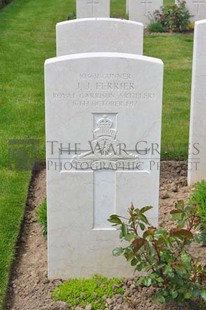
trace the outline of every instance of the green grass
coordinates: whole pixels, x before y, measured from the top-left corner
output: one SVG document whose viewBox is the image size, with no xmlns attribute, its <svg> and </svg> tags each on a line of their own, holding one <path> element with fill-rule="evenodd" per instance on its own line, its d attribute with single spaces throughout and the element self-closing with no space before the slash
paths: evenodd
<svg viewBox="0 0 206 310">
<path fill-rule="evenodd" d="M 189 112 L 190 104 L 191 82 L 192 56 L 193 37 L 191 34 L 155 35 L 146 35 L 144 42 L 144 55 L 155 57 L 162 59 L 164 63 L 164 84 L 163 107 L 162 130 L 162 158 L 179 159 L 187 158 L 189 127 Z"/>
<path fill-rule="evenodd" d="M 127 18 L 126 15 L 126 0 L 111 0 L 111 17 L 116 18 Z"/>
<path fill-rule="evenodd" d="M 37 214 L 37 222 L 41 225 L 42 231 L 45 237 L 47 236 L 47 203 L 46 198 L 43 202 L 38 208 L 36 212 Z"/>
<path fill-rule="evenodd" d="M 195 189 L 191 197 L 190 198 L 190 202 L 193 203 L 197 203 L 198 205 L 199 216 L 200 216 L 202 221 L 204 225 L 205 231 L 206 233 L 206 181 L 200 181 L 202 182 L 198 182 L 195 186 Z"/>
<path fill-rule="evenodd" d="M 85 307 L 85 306 L 90 304 L 92 306 L 92 310 L 102 310 L 106 308 L 105 298 L 111 298 L 117 294 L 123 295 L 124 291 L 122 287 L 123 283 L 123 280 L 113 278 L 109 279 L 108 278 L 96 275 L 90 279 L 76 279 L 70 280 L 57 287 L 52 294 L 53 299 L 56 301 L 65 301 L 73 310 L 77 306 Z"/>
<path fill-rule="evenodd" d="M 4 169 L 2 169 L 0 173 L 0 309 L 2 309 L 2 305 L 7 284 L 10 266 L 14 256 L 14 252 L 16 240 L 19 230 L 23 214 L 24 207 L 28 189 L 28 183 L 30 179 L 30 173 L 20 173 L 10 172 Z"/>
<path fill-rule="evenodd" d="M 39 145 L 36 159 L 41 160 L 45 157 L 44 146 L 44 89 L 43 66 L 45 59 L 55 56 L 55 24 L 60 21 L 66 20 L 68 15 L 75 11 L 75 1 L 55 0 L 15 0 L 0 12 L 0 125 L 0 247 L 0 310 L 2 306 L 8 281 L 9 270 L 15 253 L 15 245 L 23 215 L 29 181 L 31 175 L 30 171 L 25 172 L 9 171 L 8 166 L 8 139 L 39 139 Z M 173 148 L 168 152 L 167 143 L 170 147 L 174 144 L 177 149 L 186 145 L 188 140 L 188 131 L 191 71 L 192 35 L 149 35 L 145 37 L 144 50 L 145 55 L 162 58 L 165 64 L 163 119 L 163 155 L 173 159 L 177 156 Z M 112 0 L 112 16 L 124 16 L 125 10 L 125 0 Z M 187 149 L 181 150 L 181 156 L 187 156 Z"/>
<path fill-rule="evenodd" d="M 8 281 L 9 271 L 15 252 L 15 245 L 23 215 L 31 172 L 17 172 L 8 170 L 8 140 L 13 139 L 39 139 L 39 146 L 37 159 L 42 160 L 44 156 L 44 88 L 43 65 L 46 58 L 55 56 L 55 24 L 59 21 L 66 20 L 68 11 L 68 2 L 61 0 L 46 0 L 42 1 L 38 0 L 15 0 L 0 12 L 0 65 L 1 69 L 0 80 L 0 111 L 0 181 L 0 309 L 2 309 L 3 302 Z"/>
</svg>

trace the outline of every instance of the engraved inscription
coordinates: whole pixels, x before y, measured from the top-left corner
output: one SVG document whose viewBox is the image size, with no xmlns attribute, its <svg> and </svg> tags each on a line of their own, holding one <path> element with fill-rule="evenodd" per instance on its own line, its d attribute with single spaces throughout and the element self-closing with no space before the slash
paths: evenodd
<svg viewBox="0 0 206 310">
<path fill-rule="evenodd" d="M 80 74 L 80 79 L 87 79 L 85 80 L 90 79 L 131 79 L 131 74 L 123 73 L 114 73 L 116 74 L 110 73 L 103 74 L 91 73 L 84 73 Z"/>
<path fill-rule="evenodd" d="M 99 0 L 88 0 L 87 4 L 92 5 L 92 6 L 96 4 L 99 4 Z"/>
<path fill-rule="evenodd" d="M 81 73 L 77 81 L 72 90 L 65 93 L 58 92 L 53 92 L 53 97 L 57 100 L 66 100 L 70 104 L 75 107 L 85 106 L 100 107 L 129 107 L 131 108 L 138 107 L 142 101 L 150 101 L 155 99 L 156 93 L 152 90 L 147 90 L 141 91 L 130 74 L 122 72 L 124 73 L 107 73 L 103 74 L 91 73 Z"/>
<path fill-rule="evenodd" d="M 130 82 L 96 82 L 93 86 L 91 83 L 79 82 L 78 85 L 77 89 L 82 91 L 85 90 L 91 90 L 94 86 L 94 89 L 98 91 L 99 90 L 133 90 L 134 88 L 134 83 Z"/>
</svg>

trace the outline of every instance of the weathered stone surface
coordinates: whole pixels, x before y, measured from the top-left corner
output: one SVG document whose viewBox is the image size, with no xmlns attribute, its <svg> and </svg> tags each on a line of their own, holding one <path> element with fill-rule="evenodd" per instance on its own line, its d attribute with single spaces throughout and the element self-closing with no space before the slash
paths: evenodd
<svg viewBox="0 0 206 310">
<path fill-rule="evenodd" d="M 79 18 L 102 17 L 110 17 L 110 0 L 76 0 L 76 17 Z"/>
<path fill-rule="evenodd" d="M 145 27 L 150 23 L 150 19 L 152 15 L 155 10 L 159 10 L 162 5 L 163 5 L 163 1 L 161 0 L 129 0 L 129 19 L 138 22 L 143 23 Z"/>
<path fill-rule="evenodd" d="M 189 185 L 193 184 L 206 178 L 206 123 L 205 119 L 206 115 L 206 19 L 195 23 L 194 41 L 193 58 L 192 88 L 191 101 L 190 128 L 189 154 L 188 157 L 188 181 Z"/>
<path fill-rule="evenodd" d="M 78 53 L 93 52 L 117 52 L 143 55 L 143 24 L 120 19 L 100 18 L 89 18 L 87 19 L 80 19 L 58 23 L 56 28 L 57 46 L 57 56 L 60 56 Z"/>
<path fill-rule="evenodd" d="M 160 144 L 162 99 L 163 65 L 160 60 L 137 55 L 117 53 L 87 53 L 54 58 L 46 61 L 45 71 L 47 161 L 47 192 L 48 214 L 48 245 L 49 277 L 54 278 L 88 277 L 97 273 L 102 275 L 119 277 L 133 275 L 133 270 L 123 257 L 113 257 L 112 250 L 120 244 L 119 233 L 107 220 L 110 215 L 115 213 L 125 216 L 132 201 L 136 207 L 151 205 L 155 207 L 147 213 L 153 225 L 157 225 L 158 219 L 159 191 L 159 166 L 160 160 L 157 148 Z"/>
<path fill-rule="evenodd" d="M 190 17 L 191 22 L 202 20 L 206 18 L 206 1 L 204 0 L 186 0 L 186 7 L 189 11 L 192 16 L 191 15 L 191 19 Z M 178 4 L 178 1 L 176 0 L 176 4 Z"/>
</svg>

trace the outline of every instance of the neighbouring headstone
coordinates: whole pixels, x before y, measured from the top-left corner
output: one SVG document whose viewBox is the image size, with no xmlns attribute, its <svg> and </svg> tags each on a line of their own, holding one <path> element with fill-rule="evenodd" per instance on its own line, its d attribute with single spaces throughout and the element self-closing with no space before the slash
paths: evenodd
<svg viewBox="0 0 206 310">
<path fill-rule="evenodd" d="M 159 10 L 160 8 L 163 4 L 163 0 L 129 0 L 129 19 L 135 21 L 142 23 L 146 26 L 150 23 L 151 18 L 155 10 Z"/>
<path fill-rule="evenodd" d="M 189 185 L 191 185 L 206 178 L 206 113 L 206 18 L 205 20 L 199 21 L 195 23 L 194 40 L 193 57 L 192 80 L 191 106 L 190 123 L 190 138 L 189 145 L 188 168 L 188 181 Z"/>
<path fill-rule="evenodd" d="M 76 17 L 79 18 L 102 17 L 110 17 L 110 0 L 76 0 Z"/>
<path fill-rule="evenodd" d="M 159 188 L 159 170 L 160 158 L 159 151 L 161 128 L 163 65 L 161 60 L 137 55 L 117 53 L 86 53 L 59 57 L 47 60 L 45 64 L 46 124 L 47 152 L 47 193 L 48 215 L 48 252 L 49 278 L 78 278 L 89 277 L 95 274 L 119 277 L 133 275 L 133 270 L 123 257 L 113 257 L 112 250 L 120 244 L 119 233 L 107 220 L 111 214 L 127 215 L 127 210 L 132 201 L 137 208 L 149 205 L 155 206 L 148 214 L 152 224 L 156 226 L 158 222 Z"/>
<path fill-rule="evenodd" d="M 206 0 L 186 0 L 185 3 L 186 7 L 189 11 L 192 16 L 190 19 L 191 21 L 192 22 L 204 19 L 206 18 Z M 178 1 L 176 0 L 175 3 L 178 4 Z"/>
<path fill-rule="evenodd" d="M 70 54 L 90 52 L 116 52 L 140 54 L 140 56 L 143 52 L 143 24 L 125 20 L 105 18 L 92 18 L 88 19 L 80 19 L 58 23 L 56 29 L 57 52 L 57 56 L 61 56 Z"/>
</svg>

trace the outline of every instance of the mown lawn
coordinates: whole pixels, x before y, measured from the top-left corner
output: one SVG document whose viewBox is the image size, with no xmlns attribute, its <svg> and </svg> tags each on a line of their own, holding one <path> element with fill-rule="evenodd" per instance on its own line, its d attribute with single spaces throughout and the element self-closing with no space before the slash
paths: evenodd
<svg viewBox="0 0 206 310">
<path fill-rule="evenodd" d="M 43 160 L 45 156 L 44 147 L 44 89 L 43 66 L 45 59 L 55 56 L 55 24 L 60 21 L 66 20 L 68 15 L 72 15 L 75 10 L 75 0 L 14 0 L 10 5 L 0 11 L 0 113 L 0 217 L 0 310 L 2 306 L 8 281 L 9 270 L 15 253 L 15 245 L 24 212 L 28 186 L 31 175 L 31 171 L 18 171 L 7 168 L 11 158 L 15 168 L 15 156 L 22 151 L 18 141 L 15 151 L 12 143 L 7 144 L 9 140 L 22 139 L 37 139 L 39 143 L 36 160 Z M 177 152 L 172 149 L 168 151 L 167 143 L 170 147 L 174 145 L 177 150 L 182 146 L 186 145 L 188 140 L 188 129 L 191 73 L 192 35 L 146 35 L 144 45 L 144 51 L 145 55 L 162 58 L 165 63 L 163 118 L 163 132 L 162 136 L 163 146 L 163 156 L 170 158 L 177 158 Z M 124 0 L 112 0 L 112 16 L 124 16 Z M 186 149 L 179 154 L 186 157 L 187 153 Z"/>
<path fill-rule="evenodd" d="M 146 35 L 144 41 L 144 53 L 145 55 L 159 58 L 163 60 L 165 69 L 164 74 L 164 84 L 163 107 L 162 130 L 162 150 L 161 154 L 162 158 L 177 159 L 187 158 L 189 127 L 189 115 L 190 103 L 191 81 L 192 57 L 193 35 L 189 34 L 156 35 L 155 35 Z"/>
<path fill-rule="evenodd" d="M 11 158 L 15 168 L 15 156 L 19 154 L 18 149 L 21 153 L 21 143 L 19 146 L 8 144 L 8 140 L 15 139 L 39 139 L 39 145 L 37 159 L 44 159 L 44 88 L 43 65 L 46 58 L 55 56 L 55 24 L 59 21 L 66 20 L 68 12 L 68 5 L 67 1 L 61 0 L 16 0 L 0 12 L 0 112 L 0 180 L 0 310 L 2 306 L 8 279 L 9 270 L 15 251 L 15 245 L 24 211 L 28 188 L 31 175 L 31 171 L 17 171 L 7 169 Z M 9 158 L 9 147 L 11 152 Z"/>
</svg>

